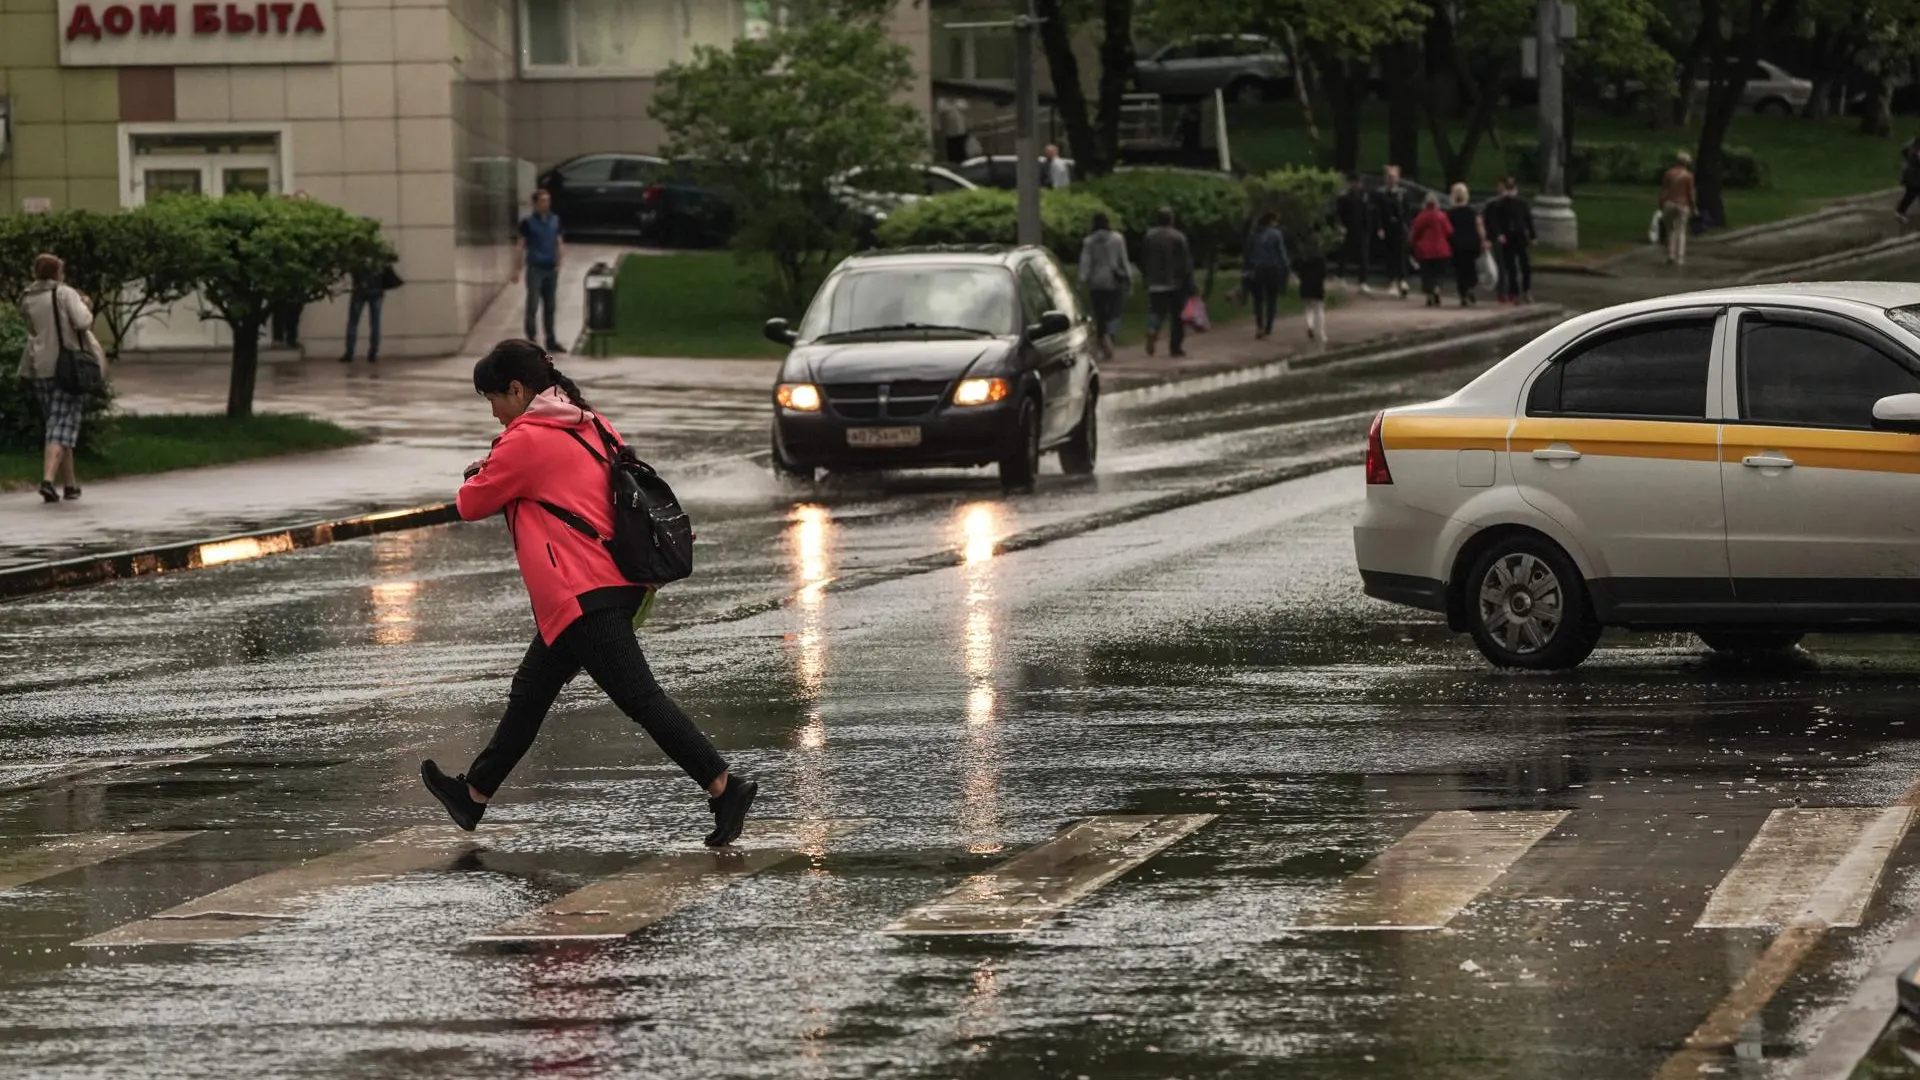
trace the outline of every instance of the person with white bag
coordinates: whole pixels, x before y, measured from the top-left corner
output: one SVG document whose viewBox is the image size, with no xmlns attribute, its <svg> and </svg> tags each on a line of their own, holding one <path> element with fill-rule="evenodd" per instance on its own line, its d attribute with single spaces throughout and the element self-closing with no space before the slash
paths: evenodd
<svg viewBox="0 0 1920 1080">
<path fill-rule="evenodd" d="M 1491 255 L 1484 222 L 1479 212 L 1470 205 L 1468 187 L 1463 183 L 1455 183 L 1450 190 L 1451 207 L 1446 214 L 1452 229 L 1450 240 L 1460 307 L 1468 307 L 1476 302 L 1475 291 L 1485 275 L 1491 280 L 1497 278 L 1497 265 L 1489 272 L 1482 263 L 1491 263 Z"/>
</svg>

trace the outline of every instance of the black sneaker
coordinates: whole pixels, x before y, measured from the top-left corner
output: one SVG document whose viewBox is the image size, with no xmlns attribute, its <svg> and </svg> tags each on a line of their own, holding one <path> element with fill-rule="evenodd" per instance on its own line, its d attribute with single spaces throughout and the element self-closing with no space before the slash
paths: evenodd
<svg viewBox="0 0 1920 1080">
<path fill-rule="evenodd" d="M 729 845 L 741 835 L 748 811 L 757 793 L 757 782 L 737 774 L 731 774 L 722 796 L 707 800 L 716 820 L 716 828 L 705 840 L 706 847 L 724 847 Z"/>
<path fill-rule="evenodd" d="M 60 502 L 60 494 L 52 482 L 44 480 L 39 487 L 38 492 L 43 501 L 50 504 Z"/>
<path fill-rule="evenodd" d="M 82 497 L 82 490 L 80 486 L 76 485 L 68 485 L 63 490 L 63 495 L 66 500 L 76 500 Z"/>
<path fill-rule="evenodd" d="M 486 804 L 477 802 L 469 796 L 467 779 L 464 775 L 447 777 L 431 759 L 421 763 L 421 775 L 428 790 L 442 803 L 456 825 L 465 831 L 474 831 L 486 808 Z"/>
</svg>

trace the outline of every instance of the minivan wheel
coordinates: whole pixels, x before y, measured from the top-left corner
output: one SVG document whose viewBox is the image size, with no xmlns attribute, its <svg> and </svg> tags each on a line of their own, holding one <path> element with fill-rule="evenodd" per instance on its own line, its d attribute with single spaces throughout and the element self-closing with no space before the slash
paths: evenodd
<svg viewBox="0 0 1920 1080">
<path fill-rule="evenodd" d="M 1007 492 L 1030 490 L 1033 486 L 1039 469 L 1040 453 L 1040 431 L 1039 410 L 1035 401 L 1030 397 L 1022 402 L 1010 440 L 997 466 L 1002 488 Z"/>
<path fill-rule="evenodd" d="M 1060 450 L 1060 459 L 1063 470 L 1070 475 L 1088 475 L 1094 472 L 1098 453 L 1097 388 L 1090 388 L 1088 394 L 1081 422 Z"/>
<path fill-rule="evenodd" d="M 1798 632 L 1778 631 L 1723 630 L 1698 630 L 1697 635 L 1709 648 L 1718 653 L 1749 654 L 1785 652 L 1798 644 L 1804 635 Z"/>
<path fill-rule="evenodd" d="M 1574 668 L 1589 655 L 1599 640 L 1601 627 L 1594 618 L 1582 578 L 1573 563 L 1558 546 L 1540 536 L 1516 535 L 1495 541 L 1474 562 L 1465 583 L 1467 623 L 1478 648 L 1496 667 L 1538 670 L 1561 670 Z"/>
<path fill-rule="evenodd" d="M 770 458 L 772 470 L 776 479 L 793 482 L 812 483 L 816 478 L 816 469 L 812 466 L 803 465 L 793 462 L 786 457 L 776 429 L 772 434 Z"/>
</svg>

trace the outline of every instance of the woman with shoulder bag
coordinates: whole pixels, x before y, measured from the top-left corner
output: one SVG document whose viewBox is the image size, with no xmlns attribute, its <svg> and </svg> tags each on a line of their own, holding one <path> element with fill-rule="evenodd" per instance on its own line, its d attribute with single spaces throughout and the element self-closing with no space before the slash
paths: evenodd
<svg viewBox="0 0 1920 1080">
<path fill-rule="evenodd" d="M 559 691 L 582 670 L 708 795 L 716 826 L 705 842 L 710 847 L 726 846 L 738 838 L 759 785 L 745 776 L 735 775 L 709 740 L 655 680 L 635 636 L 635 623 L 651 600 L 651 586 L 626 579 L 605 543 L 586 534 L 585 525 L 601 538 L 615 534 L 609 463 L 591 448 L 619 438 L 532 340 L 503 340 L 475 365 L 473 382 L 504 429 L 487 456 L 468 467 L 456 501 L 461 518 L 472 522 L 503 513 L 534 611 L 537 632 L 513 678 L 505 712 L 490 742 L 465 773 L 449 777 L 431 760 L 421 763 L 423 781 L 461 829 L 472 831 L 511 770 L 530 747 Z"/>
<path fill-rule="evenodd" d="M 85 297 L 64 283 L 64 263 L 52 254 L 40 254 L 33 262 L 33 280 L 18 304 L 29 334 L 17 374 L 32 381 L 36 400 L 45 419 L 43 479 L 37 493 L 48 504 L 82 497 L 75 470 L 75 453 L 88 393 L 98 386 L 104 374 L 104 356 L 90 330 L 94 319 Z M 56 480 L 65 486 L 57 490 Z"/>
</svg>

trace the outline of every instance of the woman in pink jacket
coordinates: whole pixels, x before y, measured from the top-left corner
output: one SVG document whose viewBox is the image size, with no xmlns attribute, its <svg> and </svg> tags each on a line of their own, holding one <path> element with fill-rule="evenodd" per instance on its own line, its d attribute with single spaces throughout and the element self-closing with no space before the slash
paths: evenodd
<svg viewBox="0 0 1920 1080">
<path fill-rule="evenodd" d="M 633 621 L 649 587 L 625 579 L 602 543 L 567 520 L 583 521 L 602 537 L 614 534 L 610 471 L 590 407 L 546 353 L 530 340 L 502 341 L 474 367 L 474 385 L 505 429 L 486 457 L 469 467 L 456 501 L 462 519 L 473 521 L 504 513 L 539 629 L 512 681 L 507 709 L 492 739 L 465 774 L 449 777 L 431 759 L 422 763 L 422 779 L 462 829 L 472 831 L 497 790 L 532 743 L 560 690 L 583 668 L 615 704 L 645 729 L 664 752 L 707 792 L 716 823 L 705 844 L 723 847 L 737 838 L 758 788 L 754 780 L 733 775 L 713 745 L 656 682 L 636 639 Z"/>
</svg>

